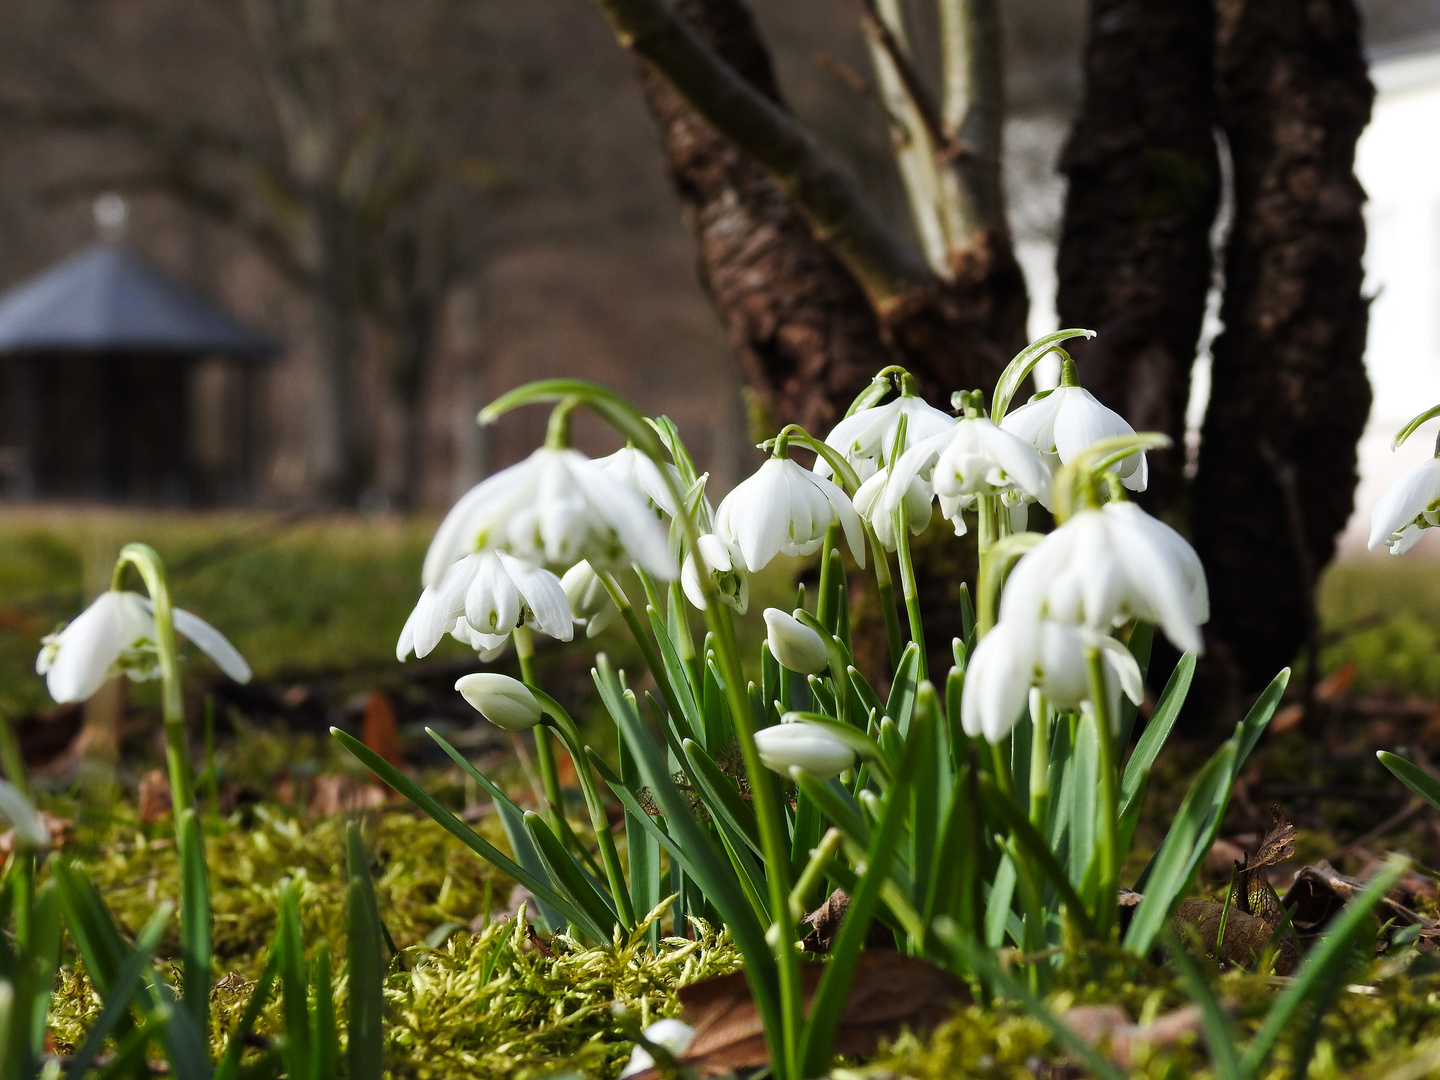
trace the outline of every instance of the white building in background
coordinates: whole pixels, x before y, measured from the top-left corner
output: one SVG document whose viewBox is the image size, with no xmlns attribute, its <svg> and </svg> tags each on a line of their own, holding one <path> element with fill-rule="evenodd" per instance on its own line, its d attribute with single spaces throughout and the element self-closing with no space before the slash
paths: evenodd
<svg viewBox="0 0 1440 1080">
<path fill-rule="evenodd" d="M 1389 446 L 1395 432 L 1414 415 L 1440 401 L 1440 38 L 1411 47 L 1373 57 L 1371 75 L 1377 91 L 1372 121 L 1358 143 L 1356 172 L 1369 197 L 1367 211 L 1366 293 L 1372 296 L 1366 364 L 1374 396 L 1369 422 L 1360 446 L 1360 478 L 1355 511 L 1341 543 L 1346 554 L 1362 551 L 1368 535 L 1370 511 L 1381 492 L 1401 471 L 1419 464 L 1434 453 L 1436 434 L 1432 423 L 1392 454 Z M 1417 550 L 1440 554 L 1435 537 L 1428 535 Z"/>
</svg>

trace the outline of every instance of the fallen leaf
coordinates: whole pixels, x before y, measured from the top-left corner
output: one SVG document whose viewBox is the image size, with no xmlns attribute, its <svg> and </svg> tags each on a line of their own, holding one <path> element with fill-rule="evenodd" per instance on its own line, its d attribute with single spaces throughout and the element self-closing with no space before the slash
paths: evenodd
<svg viewBox="0 0 1440 1080">
<path fill-rule="evenodd" d="M 1347 691 L 1356 678 L 1359 669 L 1357 664 L 1352 661 L 1343 664 L 1335 671 L 1317 683 L 1314 689 L 1315 700 L 1326 702 L 1339 698 Z"/>
<path fill-rule="evenodd" d="M 315 777 L 312 784 L 312 793 L 307 809 L 308 816 L 320 817 L 353 812 L 379 807 L 387 801 L 387 792 L 371 784 L 368 779 L 344 775 L 326 774 Z"/>
<path fill-rule="evenodd" d="M 63 818 L 41 809 L 38 814 L 40 820 L 50 838 L 49 849 L 56 850 L 63 848 L 73 836 L 74 826 L 70 820 Z M 7 857 L 13 852 L 15 844 L 15 835 L 12 829 L 0 834 L 0 857 Z"/>
<path fill-rule="evenodd" d="M 835 889 L 822 905 L 802 918 L 801 923 L 812 927 L 801 940 L 802 950 L 812 953 L 828 953 L 833 946 L 850 905 L 849 895 L 843 889 Z M 865 942 L 866 948 L 885 948 L 894 949 L 896 945 L 893 933 L 884 923 L 873 919 Z"/>
<path fill-rule="evenodd" d="M 862 951 L 838 1028 L 834 1048 L 836 1055 L 872 1054 L 883 1040 L 894 1040 L 904 1028 L 918 1032 L 929 1031 L 954 1014 L 956 1007 L 973 1001 L 967 988 L 954 976 L 930 963 L 889 950 Z M 734 1070 L 767 1065 L 770 1061 L 762 1022 L 743 971 L 681 987 L 678 996 L 696 1035 L 677 1063 L 694 1068 L 702 1077 L 718 1076 Z M 808 1010 L 825 966 L 819 963 L 803 963 L 800 969 L 805 1004 Z M 652 1069 L 636 1075 L 634 1080 L 655 1080 L 659 1071 Z"/>
<path fill-rule="evenodd" d="M 1245 911 L 1232 903 L 1227 914 L 1223 902 L 1195 899 L 1181 900 L 1170 925 L 1183 936 L 1185 930 L 1194 929 L 1208 953 L 1233 964 L 1249 967 L 1258 959 L 1274 933 L 1275 925 Z M 1298 964 L 1298 954 L 1293 937 L 1288 931 L 1276 938 L 1277 953 L 1274 972 L 1279 975 L 1290 975 Z M 1224 918 L 1224 939 L 1217 942 Z"/>
<path fill-rule="evenodd" d="M 1089 1045 L 1107 1052 L 1118 1066 L 1126 1070 L 1133 1065 L 1142 1049 L 1176 1046 L 1186 1037 L 1198 1037 L 1202 1031 L 1200 1008 L 1194 1005 L 1186 1006 L 1157 1018 L 1148 1025 L 1133 1024 L 1124 1009 L 1116 1005 L 1083 1005 L 1072 1008 L 1060 1016 L 1061 1022 Z"/>
<path fill-rule="evenodd" d="M 164 770 L 157 768 L 149 771 L 140 780 L 138 792 L 138 809 L 141 823 L 150 824 L 166 816 L 171 811 L 172 799 L 168 778 Z"/>
<path fill-rule="evenodd" d="M 1317 938 L 1332 919 L 1364 885 L 1364 881 L 1341 874 L 1325 859 L 1301 870 L 1282 900 L 1284 906 L 1293 910 L 1293 923 L 1303 942 Z M 1377 916 L 1381 922 L 1397 926 L 1418 925 L 1422 927 L 1422 939 L 1433 939 L 1440 935 L 1440 921 L 1424 917 L 1401 902 L 1397 897 L 1402 895 L 1398 889 L 1383 897 Z M 1388 932 L 1380 944 L 1388 948 L 1389 938 Z"/>
<path fill-rule="evenodd" d="M 390 696 L 381 689 L 369 692 L 361 724 L 360 737 L 365 746 L 383 758 L 390 764 L 398 768 L 403 767 L 395 709 Z"/>
</svg>

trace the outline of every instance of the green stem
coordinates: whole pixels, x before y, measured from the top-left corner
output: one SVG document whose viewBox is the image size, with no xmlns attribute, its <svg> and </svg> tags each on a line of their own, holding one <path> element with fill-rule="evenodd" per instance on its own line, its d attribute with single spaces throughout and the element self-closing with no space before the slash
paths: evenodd
<svg viewBox="0 0 1440 1080">
<path fill-rule="evenodd" d="M 880 605 L 884 617 L 893 671 L 897 670 L 904 648 L 896 607 L 894 587 L 888 562 L 888 554 L 875 538 L 873 530 L 868 522 L 862 519 L 872 557 L 873 572 L 876 582 Z"/>
<path fill-rule="evenodd" d="M 1030 822 L 1041 835 L 1045 834 L 1048 814 L 1049 794 L 1048 782 L 1051 734 L 1051 711 L 1043 695 L 1037 698 L 1038 712 L 1034 719 L 1034 733 L 1032 738 L 1030 772 Z"/>
<path fill-rule="evenodd" d="M 1119 872 L 1117 767 L 1114 728 L 1109 712 L 1105 683 L 1104 662 L 1101 650 L 1087 649 L 1087 670 L 1092 716 L 1097 728 L 1098 764 L 1099 777 L 1097 787 L 1098 819 L 1096 856 L 1100 870 L 1096 886 L 1094 920 L 1100 941 L 1109 941 L 1116 923 L 1118 879 Z"/>
<path fill-rule="evenodd" d="M 999 507 L 998 509 L 998 496 L 982 495 L 977 499 L 978 519 L 978 557 L 982 560 L 999 537 L 998 526 Z"/>
<path fill-rule="evenodd" d="M 537 761 L 548 809 L 545 815 L 547 823 L 556 834 L 562 837 L 569 831 L 565 816 L 563 797 L 554 750 L 548 731 L 542 724 L 533 729 L 534 741 Z M 534 649 L 532 633 L 528 626 L 520 625 L 512 633 L 522 681 L 531 686 L 538 685 L 534 662 Z"/>
<path fill-rule="evenodd" d="M 664 664 L 649 636 L 648 630 L 630 602 L 623 588 L 613 574 L 607 571 L 597 574 L 615 604 L 638 646 L 655 683 L 665 709 L 675 716 L 682 715 L 680 711 L 680 701 L 670 680 Z M 700 575 L 702 585 L 709 580 L 709 575 Z M 719 603 L 718 596 L 713 603 Z"/>
<path fill-rule="evenodd" d="M 928 678 L 924 631 L 908 529 L 905 520 L 905 512 L 903 506 L 893 511 L 893 524 L 897 545 L 897 555 L 903 593 L 909 624 L 911 640 L 919 645 L 919 681 Z"/>
</svg>

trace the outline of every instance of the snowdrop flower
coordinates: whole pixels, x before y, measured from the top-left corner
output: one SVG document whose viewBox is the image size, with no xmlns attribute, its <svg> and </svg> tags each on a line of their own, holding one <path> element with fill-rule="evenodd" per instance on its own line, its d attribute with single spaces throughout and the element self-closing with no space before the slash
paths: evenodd
<svg viewBox="0 0 1440 1080">
<path fill-rule="evenodd" d="M 698 548 L 701 559 L 716 588 L 722 602 L 742 615 L 748 610 L 749 592 L 748 573 L 737 550 L 713 533 L 705 533 L 698 538 Z M 702 610 L 707 606 L 701 584 L 700 572 L 693 553 L 686 557 L 681 572 L 681 583 L 687 597 L 694 606 Z"/>
<path fill-rule="evenodd" d="M 474 552 L 500 548 L 532 564 L 572 565 L 584 558 L 600 569 L 620 569 L 634 561 L 661 580 L 673 580 L 677 571 L 665 530 L 642 496 L 576 450 L 542 446 L 523 461 L 484 480 L 461 497 L 442 522 L 427 552 L 422 574 L 424 585 L 435 585 L 453 563 Z"/>
<path fill-rule="evenodd" d="M 1133 617 L 1159 624 L 1173 643 L 1184 650 L 1199 653 L 1204 648 L 1199 626 L 1209 619 L 1208 588 L 1198 555 L 1176 531 L 1128 502 L 1111 502 L 1100 508 L 1080 510 L 1020 559 L 1007 582 L 1000 604 L 1000 620 L 1031 624 L 1047 619 L 1086 626 L 1103 633 Z"/>
<path fill-rule="evenodd" d="M 839 421 L 824 440 L 852 465 L 863 483 L 890 461 L 901 417 L 906 419 L 905 441 L 901 452 L 951 428 L 957 423 L 953 416 L 930 405 L 918 396 L 902 395 L 884 404 L 861 410 Z M 813 469 L 818 475 L 829 477 L 833 472 L 823 456 L 817 458 Z"/>
<path fill-rule="evenodd" d="M 551 572 L 531 565 L 504 552 L 486 551 L 468 555 L 451 565 L 437 583 L 425 589 L 402 630 L 396 651 L 401 662 L 413 651 L 418 659 L 432 651 L 447 632 L 480 651 L 497 650 L 517 626 L 526 624 L 563 642 L 573 637 L 574 619 L 560 580 Z"/>
<path fill-rule="evenodd" d="M 954 524 L 958 536 L 967 531 L 961 512 L 973 505 L 978 496 L 1016 495 L 1050 505 L 1050 474 L 1034 447 L 982 416 L 961 418 L 951 428 L 912 447 L 894 464 L 881 505 L 882 511 L 891 511 L 910 495 L 916 481 L 928 481 L 930 489 L 939 497 L 942 514 Z"/>
<path fill-rule="evenodd" d="M 152 602 L 146 597 L 131 591 L 110 590 L 103 593 L 86 610 L 59 631 L 44 638 L 36 663 L 36 672 L 45 676 L 50 694 L 59 703 L 87 700 L 113 675 L 121 671 L 136 680 L 158 676 L 158 663 L 155 653 L 155 628 Z M 230 677 L 240 683 L 248 681 L 252 672 L 243 657 L 219 631 L 195 615 L 179 609 L 172 609 L 174 630 L 190 639 Z"/>
<path fill-rule="evenodd" d="M 1024 710 L 1032 686 L 1040 689 L 1057 709 L 1074 711 L 1089 697 L 1087 650 L 1100 648 L 1106 676 L 1108 716 L 1117 717 L 1120 692 L 1138 704 L 1143 694 L 1143 680 L 1137 662 L 1124 645 L 1110 637 L 1085 628 L 1044 620 L 1039 623 L 1007 622 L 1003 617 L 978 644 L 967 668 L 961 707 L 962 724 L 966 733 L 996 743 L 1009 734 Z"/>
<path fill-rule="evenodd" d="M 828 780 L 853 767 L 857 757 L 854 749 L 824 726 L 803 721 L 794 721 L 765 728 L 755 732 L 755 743 L 762 765 L 785 776 L 792 767 L 802 768 L 818 780 Z"/>
<path fill-rule="evenodd" d="M 455 689 L 461 693 L 465 700 L 495 726 L 511 731 L 523 731 L 534 727 L 541 721 L 542 715 L 540 704 L 525 684 L 509 676 L 492 672 L 483 672 L 465 675 L 456 682 Z"/>
<path fill-rule="evenodd" d="M 628 446 L 607 456 L 595 459 L 593 466 L 647 498 L 656 509 L 671 517 L 676 516 L 675 503 L 658 464 L 648 455 L 633 447 Z M 678 470 L 667 462 L 664 467 L 671 475 L 678 489 L 683 491 L 684 485 L 680 483 Z"/>
<path fill-rule="evenodd" d="M 1376 503 L 1372 512 L 1372 528 L 1368 545 L 1372 549 L 1385 544 L 1394 555 L 1405 553 L 1419 541 L 1423 530 L 1440 524 L 1440 458 L 1433 458 L 1405 472 L 1390 485 Z"/>
<path fill-rule="evenodd" d="M 1107 438 L 1136 435 L 1133 427 L 1120 415 L 1102 404 L 1088 391 L 1077 385 L 1062 385 L 1052 391 L 1035 397 L 1003 418 L 1000 426 L 1038 449 L 1053 471 L 1093 444 Z M 1144 453 L 1138 451 L 1121 460 L 1113 469 L 1125 487 L 1133 491 L 1144 491 L 1148 481 L 1148 463 Z"/>
<path fill-rule="evenodd" d="M 757 573 L 779 554 L 802 556 L 811 554 L 821 547 L 827 527 L 838 521 L 844 531 L 846 542 L 860 567 L 865 567 L 863 527 L 853 505 L 843 491 L 829 480 L 784 457 L 771 457 L 751 476 L 739 484 L 722 501 L 715 516 L 714 532 L 724 541 L 740 550 L 746 569 Z"/>
<path fill-rule="evenodd" d="M 677 1019 L 667 1018 L 654 1022 L 645 1028 L 643 1034 L 651 1042 L 664 1048 L 676 1057 L 684 1053 L 695 1036 L 695 1029 Z M 620 1074 L 622 1079 L 651 1069 L 655 1064 L 653 1056 L 644 1047 L 636 1045 L 630 1059 Z"/>
<path fill-rule="evenodd" d="M 889 506 L 883 497 L 890 479 L 888 472 L 881 469 L 861 484 L 853 499 L 857 512 L 870 523 L 876 539 L 886 550 L 897 550 L 898 542 L 894 527 L 893 506 Z M 903 494 L 896 502 L 896 506 L 903 505 L 906 526 L 912 535 L 920 534 L 931 521 L 933 494 L 925 481 L 916 475 L 905 488 Z"/>
<path fill-rule="evenodd" d="M 819 674 L 827 671 L 829 659 L 825 641 L 816 631 L 780 609 L 768 608 L 763 613 L 767 628 L 767 641 L 771 653 L 782 666 L 790 670 L 806 674 Z"/>
<path fill-rule="evenodd" d="M 575 623 L 586 627 L 586 638 L 593 638 L 605 630 L 619 615 L 619 610 L 615 605 L 613 599 L 593 567 L 587 561 L 581 561 L 566 571 L 559 581 L 568 601 Z"/>
</svg>

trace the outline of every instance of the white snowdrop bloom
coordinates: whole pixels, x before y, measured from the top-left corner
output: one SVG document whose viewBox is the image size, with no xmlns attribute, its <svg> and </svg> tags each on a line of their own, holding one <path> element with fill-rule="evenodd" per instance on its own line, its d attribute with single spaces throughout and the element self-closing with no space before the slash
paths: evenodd
<svg viewBox="0 0 1440 1080">
<path fill-rule="evenodd" d="M 648 455 L 634 447 L 627 446 L 607 456 L 593 460 L 594 466 L 648 499 L 656 509 L 671 517 L 675 516 L 675 502 L 666 483 L 660 466 Z M 679 490 L 684 491 L 684 485 L 680 483 L 678 472 L 673 464 L 666 463 L 663 468 L 669 472 Z"/>
<path fill-rule="evenodd" d="M 1042 395 L 1038 395 L 1003 418 L 1000 426 L 1038 449 L 1052 469 L 1069 462 L 1083 450 L 1104 439 L 1135 434 L 1133 427 L 1119 414 L 1100 403 L 1090 392 L 1079 386 L 1062 386 Z M 1144 491 L 1148 482 L 1148 464 L 1145 453 L 1138 451 L 1121 460 L 1113 469 L 1127 489 Z"/>
<path fill-rule="evenodd" d="M 857 412 L 837 422 L 824 441 L 838 452 L 856 471 L 862 482 L 868 479 L 881 467 L 889 463 L 902 415 L 906 420 L 906 433 L 902 452 L 953 427 L 956 422 L 955 417 L 930 405 L 921 398 L 914 396 L 899 396 L 883 404 Z M 832 468 L 823 456 L 817 458 L 813 471 L 822 476 L 832 476 Z"/>
<path fill-rule="evenodd" d="M 539 448 L 523 461 L 484 480 L 460 498 L 439 527 L 427 553 L 421 583 L 435 586 L 451 565 L 473 552 L 499 548 L 533 565 L 570 566 L 584 558 L 599 569 L 616 570 L 636 562 L 660 580 L 673 580 L 678 570 L 669 547 L 667 532 L 643 496 L 574 449 Z"/>
<path fill-rule="evenodd" d="M 1372 549 L 1385 544 L 1393 555 L 1403 554 L 1417 543 L 1424 529 L 1440 525 L 1440 458 L 1433 458 L 1399 476 L 1385 491 L 1376 503 L 1372 512 L 1372 528 L 1368 545 Z"/>
<path fill-rule="evenodd" d="M 747 570 L 757 573 L 778 555 L 802 556 L 812 554 L 821 547 L 827 527 L 838 521 L 855 561 L 863 568 L 866 559 L 863 526 L 848 496 L 834 483 L 787 458 L 771 457 L 752 475 L 740 483 L 722 501 L 714 518 L 714 533 L 740 551 Z"/>
<path fill-rule="evenodd" d="M 112 675 L 121 672 L 136 680 L 159 676 L 158 660 L 155 651 L 155 628 L 152 602 L 146 597 L 131 591 L 107 590 L 68 625 L 43 639 L 35 670 L 46 677 L 48 691 L 58 703 L 82 701 L 93 695 Z M 174 628 L 208 655 L 227 675 L 238 682 L 248 682 L 252 672 L 245 660 L 224 635 L 199 617 L 179 609 L 171 609 Z"/>
<path fill-rule="evenodd" d="M 593 638 L 605 630 L 619 615 L 619 611 L 604 584 L 592 566 L 587 561 L 581 561 L 566 571 L 559 581 L 568 600 L 575 624 L 585 626 L 587 638 Z"/>
<path fill-rule="evenodd" d="M 742 615 L 748 610 L 749 592 L 749 575 L 737 550 L 720 537 L 712 533 L 705 533 L 698 538 L 698 547 L 701 559 L 716 588 L 722 602 Z M 681 583 L 687 597 L 694 606 L 702 610 L 707 606 L 694 553 L 686 556 L 681 573 Z"/>
<path fill-rule="evenodd" d="M 763 613 L 767 628 L 767 640 L 771 654 L 781 665 L 789 670 L 807 674 L 819 674 L 828 670 L 829 658 L 825 641 L 816 631 L 780 609 L 768 608 Z"/>
<path fill-rule="evenodd" d="M 561 581 L 550 571 L 531 565 L 504 552 L 484 551 L 463 557 L 446 570 L 440 581 L 424 590 L 397 643 L 397 657 L 403 661 L 412 650 L 418 659 L 430 653 L 446 633 L 454 632 L 461 621 L 466 625 L 454 636 L 481 651 L 499 648 L 517 626 L 527 625 L 561 641 L 572 640 L 574 621 Z"/>
<path fill-rule="evenodd" d="M 1031 624 L 1046 619 L 1087 626 L 1103 633 L 1131 618 L 1144 619 L 1161 626 L 1171 641 L 1184 650 L 1199 653 L 1204 649 L 1199 626 L 1209 619 L 1208 591 L 1203 568 L 1191 545 L 1174 530 L 1131 503 L 1117 502 L 1078 512 L 1022 557 L 1007 581 L 1000 605 L 1000 619 Z"/>
<path fill-rule="evenodd" d="M 1087 651 L 1092 648 L 1100 649 L 1105 669 L 1108 716 L 1117 717 L 1120 692 L 1138 704 L 1143 694 L 1143 679 L 1137 663 L 1127 648 L 1117 640 L 1088 629 L 1047 620 L 1007 622 L 1004 618 L 978 643 L 967 667 L 961 707 L 962 724 L 967 734 L 997 743 L 1007 735 L 1022 716 L 1032 687 L 1040 689 L 1057 709 L 1072 711 L 1089 698 Z"/>
<path fill-rule="evenodd" d="M 695 1036 L 695 1029 L 677 1019 L 667 1018 L 656 1021 L 645 1028 L 643 1034 L 651 1042 L 664 1048 L 676 1057 L 684 1053 Z M 636 1045 L 630 1059 L 620 1074 L 621 1079 L 649 1070 L 655 1065 L 654 1058 L 644 1047 Z"/>
<path fill-rule="evenodd" d="M 818 780 L 824 781 L 839 775 L 855 765 L 857 756 L 853 748 L 824 726 L 803 721 L 794 721 L 771 726 L 755 732 L 755 743 L 762 765 L 780 774 L 787 775 L 792 767 L 802 768 Z"/>
<path fill-rule="evenodd" d="M 877 540 L 886 550 L 895 551 L 899 545 L 894 526 L 893 506 L 888 505 L 883 497 L 888 486 L 889 474 L 882 469 L 863 482 L 854 497 L 854 505 L 858 513 L 869 522 Z M 903 505 L 906 526 L 912 535 L 920 534 L 931 522 L 933 494 L 926 481 L 916 475 L 904 490 L 903 497 L 896 505 Z"/>
<path fill-rule="evenodd" d="M 462 676 L 454 686 L 470 705 L 496 726 L 509 731 L 523 731 L 534 727 L 542 720 L 542 709 L 534 695 L 525 684 L 507 675 L 491 672 L 483 672 Z"/>
</svg>

